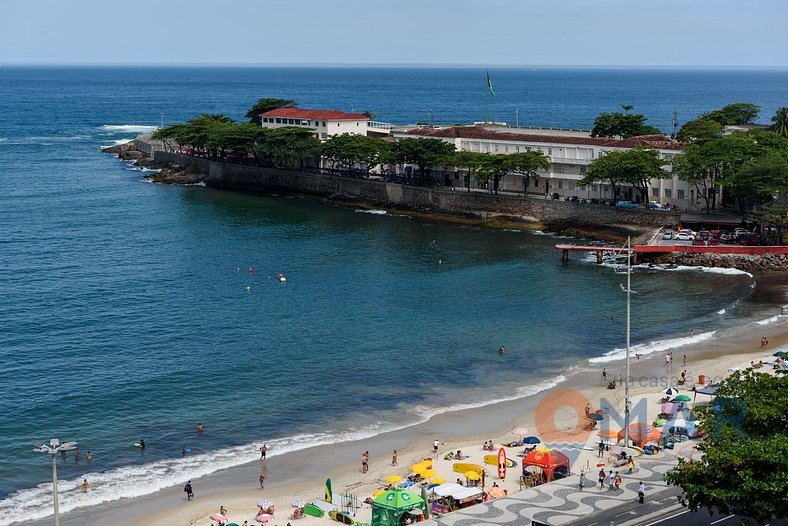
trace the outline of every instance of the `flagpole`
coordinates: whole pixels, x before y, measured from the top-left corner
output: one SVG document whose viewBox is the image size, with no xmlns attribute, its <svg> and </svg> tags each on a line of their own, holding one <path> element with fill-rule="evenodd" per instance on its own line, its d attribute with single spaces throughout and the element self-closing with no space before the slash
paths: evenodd
<svg viewBox="0 0 788 526">
<path fill-rule="evenodd" d="M 485 90 L 485 124 L 486 126 L 489 122 L 488 113 L 488 106 L 489 88 Z"/>
</svg>

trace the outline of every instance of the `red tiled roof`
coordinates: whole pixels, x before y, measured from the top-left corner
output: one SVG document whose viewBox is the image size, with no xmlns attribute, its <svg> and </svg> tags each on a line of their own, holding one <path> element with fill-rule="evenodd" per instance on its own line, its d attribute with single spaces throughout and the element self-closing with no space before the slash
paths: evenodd
<svg viewBox="0 0 788 526">
<path fill-rule="evenodd" d="M 366 115 L 354 113 L 347 113 L 335 110 L 314 110 L 295 108 L 280 108 L 260 114 L 260 116 L 273 117 L 296 118 L 326 121 L 349 120 L 370 120 Z"/>
<path fill-rule="evenodd" d="M 648 135 L 623 139 L 601 138 L 552 135 L 499 132 L 490 131 L 482 127 L 476 126 L 466 126 L 441 129 L 440 130 L 424 128 L 408 130 L 402 133 L 410 135 L 439 138 L 457 138 L 499 140 L 518 142 L 528 142 L 558 144 L 579 144 L 606 147 L 614 147 L 631 148 L 637 146 L 641 146 L 658 149 L 684 150 L 684 143 L 672 141 L 667 137 L 662 135 Z"/>
</svg>

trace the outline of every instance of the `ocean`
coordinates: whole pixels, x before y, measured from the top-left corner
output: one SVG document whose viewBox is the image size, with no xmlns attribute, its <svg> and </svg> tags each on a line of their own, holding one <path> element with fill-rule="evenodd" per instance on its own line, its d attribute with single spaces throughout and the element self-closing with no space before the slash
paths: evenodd
<svg viewBox="0 0 788 526">
<path fill-rule="evenodd" d="M 303 107 L 375 112 L 377 120 L 398 123 L 422 121 L 470 123 L 484 118 L 485 72 L 476 69 L 380 68 L 269 68 L 1 67 L 0 75 L 0 386 L 0 526 L 51 515 L 51 462 L 32 451 L 33 444 L 55 438 L 78 441 L 83 460 L 59 459 L 61 510 L 143 494 L 255 458 L 256 447 L 267 441 L 272 455 L 406 427 L 444 412 L 533 394 L 557 383 L 566 372 L 587 367 L 619 367 L 624 342 L 622 274 L 578 256 L 565 265 L 554 247 L 557 236 L 423 222 L 378 211 L 361 212 L 294 197 L 249 195 L 200 187 L 148 184 L 143 172 L 98 149 L 201 113 L 223 113 L 239 119 L 258 97 L 292 98 Z M 675 108 L 681 120 L 739 100 L 761 105 L 763 123 L 788 100 L 788 70 L 491 69 L 496 96 L 490 98 L 490 118 L 520 125 L 589 128 L 596 114 L 630 104 L 667 132 Z M 682 348 L 693 328 L 696 341 L 774 322 L 774 306 L 786 302 L 782 290 L 758 287 L 759 278 L 736 270 L 638 268 L 633 276 L 633 345 L 642 354 Z M 83 496 L 77 487 L 85 475 L 91 480 L 91 493 Z M 132 446 L 142 438 L 148 445 L 143 451 Z M 496 351 L 502 343 L 508 351 L 502 360 Z M 182 445 L 193 451 L 181 459 Z"/>
</svg>

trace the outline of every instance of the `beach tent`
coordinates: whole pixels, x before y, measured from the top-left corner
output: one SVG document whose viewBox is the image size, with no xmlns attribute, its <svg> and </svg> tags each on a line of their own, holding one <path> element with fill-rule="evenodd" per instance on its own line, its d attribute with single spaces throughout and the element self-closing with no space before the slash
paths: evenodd
<svg viewBox="0 0 788 526">
<path fill-rule="evenodd" d="M 416 509 L 421 510 L 426 518 L 427 510 L 427 506 L 425 501 L 419 496 L 409 491 L 398 488 L 393 488 L 380 495 L 373 500 L 372 507 L 372 515 L 371 526 L 398 526 L 404 522 L 403 517 L 407 519 L 410 511 Z"/>
<path fill-rule="evenodd" d="M 662 436 L 661 432 L 652 426 L 645 423 L 638 422 L 629 425 L 628 432 L 629 439 L 633 441 L 637 446 L 642 448 L 648 441 L 659 441 Z M 624 430 L 622 429 L 618 434 L 618 439 L 619 441 L 624 439 Z"/>
<path fill-rule="evenodd" d="M 548 482 L 552 479 L 554 473 L 558 472 L 564 475 L 569 475 L 570 462 L 568 457 L 559 451 L 552 449 L 537 449 L 526 456 L 522 462 L 524 475 L 526 472 L 526 468 L 530 466 L 539 468 L 543 471 Z"/>
</svg>

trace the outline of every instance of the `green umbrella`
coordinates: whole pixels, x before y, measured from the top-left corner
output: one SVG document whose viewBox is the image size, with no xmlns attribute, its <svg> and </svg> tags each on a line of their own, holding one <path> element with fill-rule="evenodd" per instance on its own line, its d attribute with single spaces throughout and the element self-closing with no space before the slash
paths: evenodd
<svg viewBox="0 0 788 526">
<path fill-rule="evenodd" d="M 236 523 L 230 523 L 225 526 L 240 526 Z"/>
<path fill-rule="evenodd" d="M 687 395 L 680 395 L 676 397 L 676 399 L 677 401 L 686 402 L 690 401 L 692 399 Z"/>
<path fill-rule="evenodd" d="M 655 423 L 658 427 L 663 425 L 668 421 L 665 419 L 657 419 Z"/>
</svg>

